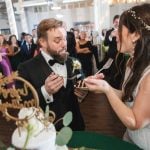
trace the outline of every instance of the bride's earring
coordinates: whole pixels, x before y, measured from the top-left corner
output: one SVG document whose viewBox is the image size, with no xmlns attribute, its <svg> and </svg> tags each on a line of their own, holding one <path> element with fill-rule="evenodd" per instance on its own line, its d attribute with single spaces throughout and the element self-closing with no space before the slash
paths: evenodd
<svg viewBox="0 0 150 150">
<path fill-rule="evenodd" d="M 135 46 L 136 42 L 135 40 L 134 40 L 132 40 L 132 44 L 134 44 Z"/>
<path fill-rule="evenodd" d="M 136 43 L 136 41 L 134 40 L 132 40 L 132 52 L 130 54 L 131 58 L 135 57 L 134 56 L 134 51 Z"/>
<path fill-rule="evenodd" d="M 134 40 L 132 40 L 133 47 L 133 51 L 135 49 L 136 41 Z"/>
</svg>

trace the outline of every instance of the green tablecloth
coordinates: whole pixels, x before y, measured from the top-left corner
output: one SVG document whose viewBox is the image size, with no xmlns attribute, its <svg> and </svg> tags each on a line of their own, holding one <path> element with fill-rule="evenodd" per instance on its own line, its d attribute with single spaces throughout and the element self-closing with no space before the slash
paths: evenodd
<svg viewBox="0 0 150 150">
<path fill-rule="evenodd" d="M 127 142 L 123 141 L 120 139 L 114 137 L 108 136 L 102 134 L 90 132 L 86 132 L 82 131 L 83 132 L 77 131 L 75 132 L 73 132 L 73 134 L 72 138 L 68 144 L 68 147 L 76 148 L 83 147 L 91 148 L 99 150 L 138 150 L 140 149 L 136 146 Z"/>
</svg>

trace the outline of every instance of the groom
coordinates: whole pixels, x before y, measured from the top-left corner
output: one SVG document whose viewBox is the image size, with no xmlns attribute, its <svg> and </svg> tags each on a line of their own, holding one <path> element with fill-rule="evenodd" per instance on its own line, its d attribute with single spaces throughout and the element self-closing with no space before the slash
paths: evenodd
<svg viewBox="0 0 150 150">
<path fill-rule="evenodd" d="M 18 68 L 19 75 L 29 81 L 34 87 L 37 90 L 40 102 L 40 107 L 45 111 L 46 107 L 50 107 L 50 110 L 54 111 L 56 115 L 56 120 L 60 119 L 66 112 L 71 111 L 73 114 L 73 120 L 70 126 L 73 130 L 84 130 L 85 127 L 83 119 L 81 115 L 78 103 L 77 98 L 74 93 L 74 86 L 72 80 L 66 78 L 72 76 L 73 68 L 73 62 L 71 58 L 67 57 L 66 46 L 67 48 L 66 35 L 66 31 L 63 26 L 63 22 L 52 18 L 50 19 L 46 19 L 42 20 L 38 26 L 37 30 L 38 42 L 41 49 L 41 53 L 37 56 L 21 64 Z M 56 129 L 58 130 L 62 127 L 62 123 L 56 124 Z"/>
</svg>

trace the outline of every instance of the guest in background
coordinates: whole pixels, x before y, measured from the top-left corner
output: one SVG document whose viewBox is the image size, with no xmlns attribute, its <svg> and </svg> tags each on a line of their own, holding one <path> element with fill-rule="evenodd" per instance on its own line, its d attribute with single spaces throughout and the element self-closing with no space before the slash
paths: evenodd
<svg viewBox="0 0 150 150">
<path fill-rule="evenodd" d="M 19 64 L 20 64 L 21 60 L 20 45 L 19 46 L 20 43 L 17 39 L 16 35 L 11 35 L 9 38 L 8 45 L 9 43 L 10 53 L 9 58 L 13 71 L 16 71 Z"/>
<path fill-rule="evenodd" d="M 69 56 L 72 57 L 76 58 L 77 56 L 76 49 L 75 45 L 76 47 L 76 43 L 74 33 L 70 31 L 67 31 L 67 26 L 65 22 L 63 22 L 63 25 L 66 30 L 67 34 L 67 51 L 69 52 Z"/>
<path fill-rule="evenodd" d="M 79 35 L 80 31 L 77 29 L 74 30 L 74 34 L 76 42 L 76 44 L 79 40 Z"/>
<path fill-rule="evenodd" d="M 104 43 L 105 38 L 107 30 L 108 29 L 102 29 L 100 37 L 100 53 L 101 61 L 99 65 L 99 68 L 103 67 L 101 66 L 104 65 L 103 62 L 104 58 L 107 58 L 105 57 L 106 55 L 108 50 L 108 46 L 105 46 Z"/>
<path fill-rule="evenodd" d="M 24 40 L 26 40 L 22 46 L 21 44 L 21 52 L 20 50 L 22 57 L 22 62 L 27 61 L 25 60 L 31 59 L 34 55 L 35 50 L 37 49 L 37 45 L 35 44 L 34 43 L 32 36 L 33 35 L 27 34 L 26 35 L 26 39 Z"/>
<path fill-rule="evenodd" d="M 116 37 L 118 27 L 119 23 L 119 15 L 115 15 L 113 19 L 113 23 L 114 27 L 106 32 L 106 34 L 104 42 L 104 46 L 108 46 L 108 51 L 107 51 L 104 59 L 100 64 L 100 68 L 106 63 L 109 58 L 112 58 L 114 60 L 110 68 L 106 70 L 103 71 L 104 75 L 105 73 L 105 78 L 109 83 L 111 85 L 115 88 L 119 89 L 121 87 L 122 79 L 123 81 L 124 72 L 125 68 L 126 60 L 124 56 L 124 54 L 118 54 L 117 48 Z M 114 59 L 117 58 L 116 60 Z"/>
<path fill-rule="evenodd" d="M 92 61 L 92 57 L 93 53 L 92 52 L 92 48 L 93 48 L 91 43 L 90 41 L 86 41 L 86 33 L 85 31 L 81 31 L 79 36 L 79 40 L 76 44 L 77 54 L 77 58 L 80 60 L 82 67 L 84 75 L 87 76 L 92 75 L 92 65 L 93 65 Z"/>
<path fill-rule="evenodd" d="M 23 46 L 21 45 L 25 44 L 26 40 L 25 41 L 26 35 L 25 31 L 24 33 L 23 31 L 21 34 L 20 46 Z"/>
<path fill-rule="evenodd" d="M 70 32 L 67 31 L 67 51 L 69 52 L 69 56 L 77 58 L 75 57 L 77 57 L 76 48 L 76 42 L 75 38 L 74 33 Z"/>
<path fill-rule="evenodd" d="M 107 81 L 103 80 L 104 75 L 102 74 L 97 75 L 87 78 L 85 81 L 86 86 L 92 91 L 97 92 L 104 92 L 106 95 L 113 109 L 117 115 L 123 123 L 127 128 L 126 132 L 124 136 L 124 140 L 132 143 L 138 145 L 141 149 L 148 150 L 150 149 L 150 108 L 149 110 L 150 102 L 150 14 L 150 4 L 141 4 L 143 5 L 136 6 L 124 12 L 121 16 L 117 38 L 117 47 L 120 53 L 126 53 L 130 54 L 130 58 L 126 66 L 126 72 L 124 80 L 124 83 L 122 87 L 122 91 L 117 90 L 112 87 Z"/>
<path fill-rule="evenodd" d="M 70 32 L 74 33 L 74 28 L 70 28 Z"/>
<path fill-rule="evenodd" d="M 99 50 L 98 50 L 100 43 L 100 37 L 98 31 L 92 30 L 91 33 L 91 38 L 92 36 L 91 41 L 93 47 L 92 50 L 95 60 L 97 69 L 99 69 L 99 52 L 98 54 Z"/>
<path fill-rule="evenodd" d="M 12 70 L 12 68 L 9 60 L 8 55 L 10 55 L 10 51 L 9 46 L 7 43 L 7 42 L 2 34 L 0 34 L 0 54 L 1 58 L 0 61 L 0 65 L 2 69 L 2 72 L 4 76 L 9 76 L 11 74 Z"/>
<path fill-rule="evenodd" d="M 35 45 L 36 43 L 37 45 L 37 30 L 36 29 L 32 29 L 32 37 Z"/>
<path fill-rule="evenodd" d="M 102 29 L 101 36 L 100 34 L 100 39 L 101 43 L 105 40 L 105 36 L 106 36 L 107 29 Z"/>
</svg>

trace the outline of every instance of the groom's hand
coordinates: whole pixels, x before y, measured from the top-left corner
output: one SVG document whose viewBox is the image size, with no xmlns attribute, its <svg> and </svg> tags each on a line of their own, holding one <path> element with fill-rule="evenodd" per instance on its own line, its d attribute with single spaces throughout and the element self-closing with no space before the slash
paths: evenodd
<svg viewBox="0 0 150 150">
<path fill-rule="evenodd" d="M 59 77 L 61 76 L 54 74 L 56 73 L 51 73 L 47 78 L 45 81 L 45 88 L 49 95 L 50 95 L 54 94 L 59 91 L 60 88 L 64 85 L 64 81 L 63 77 Z"/>
</svg>

